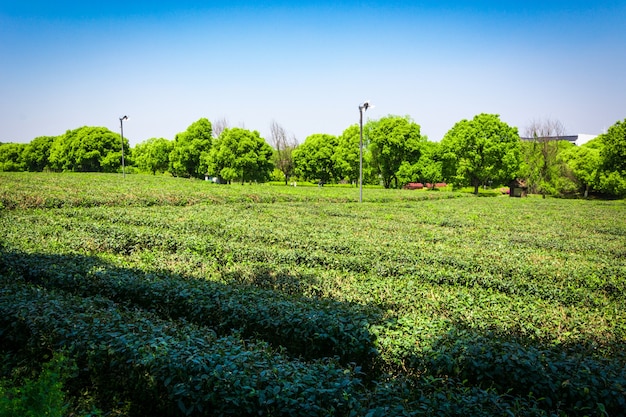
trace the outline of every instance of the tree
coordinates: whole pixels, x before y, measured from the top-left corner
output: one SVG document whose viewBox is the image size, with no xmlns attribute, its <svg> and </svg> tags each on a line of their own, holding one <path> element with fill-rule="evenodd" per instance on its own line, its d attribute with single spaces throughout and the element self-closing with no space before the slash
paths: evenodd
<svg viewBox="0 0 626 417">
<path fill-rule="evenodd" d="M 121 149 L 122 143 L 120 135 L 104 127 L 89 127 L 85 126 L 74 130 L 69 130 L 63 135 L 54 140 L 50 149 L 49 165 L 51 169 L 58 171 L 103 172 L 116 172 L 121 166 Z M 124 148 L 126 154 L 129 149 L 128 140 L 124 138 Z"/>
<path fill-rule="evenodd" d="M 406 184 L 410 182 L 417 182 L 434 184 L 443 181 L 443 174 L 442 170 L 443 166 L 439 152 L 439 143 L 435 142 L 425 142 L 421 144 L 421 154 L 419 160 L 412 164 L 405 160 L 401 165 L 397 175 L 398 179 L 401 184 Z"/>
<path fill-rule="evenodd" d="M 24 171 L 23 153 L 27 146 L 26 144 L 12 143 L 5 143 L 0 145 L 0 171 L 6 171 L 4 172 L 15 171 Z"/>
<path fill-rule="evenodd" d="M 305 141 L 294 150 L 293 155 L 296 173 L 307 180 L 316 180 L 323 184 L 330 182 L 337 178 L 335 165 L 333 156 L 336 151 L 338 142 L 337 137 L 327 134 L 312 134 L 305 139 Z"/>
<path fill-rule="evenodd" d="M 619 121 L 609 128 L 608 131 L 600 136 L 603 146 L 601 152 L 602 166 L 603 170 L 610 172 L 616 172 L 622 175 L 626 176 L 626 119 L 623 121 Z"/>
<path fill-rule="evenodd" d="M 515 178 L 520 166 L 520 140 L 517 129 L 501 121 L 498 115 L 484 113 L 475 116 L 472 120 L 464 120 L 457 122 L 451 130 L 446 133 L 441 143 L 442 148 L 444 177 L 455 185 L 472 185 L 476 195 L 480 186 L 492 181 L 500 184 L 507 183 Z"/>
<path fill-rule="evenodd" d="M 532 192 L 539 192 L 544 196 L 552 190 L 558 189 L 555 184 L 558 180 L 558 171 L 562 168 L 557 164 L 559 151 L 559 142 L 565 134 L 564 128 L 561 122 L 557 120 L 547 119 L 543 121 L 537 120 L 533 120 L 525 130 L 525 137 L 527 144 L 524 145 L 524 150 L 523 155 L 526 168 L 527 181 L 528 185 Z"/>
<path fill-rule="evenodd" d="M 51 136 L 44 136 L 33 139 L 27 146 L 23 153 L 23 160 L 26 171 L 37 172 L 44 171 L 49 165 L 50 150 L 56 138 Z"/>
<path fill-rule="evenodd" d="M 334 164 L 338 178 L 347 179 L 352 183 L 358 185 L 360 169 L 360 128 L 358 124 L 354 124 L 346 129 L 337 139 L 337 146 L 333 158 Z"/>
<path fill-rule="evenodd" d="M 251 131 L 241 128 L 230 128 L 224 130 L 215 143 L 206 161 L 208 172 L 228 182 L 239 179 L 242 184 L 246 181 L 264 181 L 268 179 L 273 169 L 272 158 L 273 150 L 260 135 L 258 131 Z"/>
<path fill-rule="evenodd" d="M 293 157 L 293 152 L 297 145 L 297 141 L 294 135 L 289 136 L 284 128 L 275 121 L 273 121 L 270 127 L 271 139 L 274 149 L 274 163 L 277 169 L 281 171 L 284 175 L 285 185 L 289 183 L 289 178 L 293 175 L 295 167 Z"/>
<path fill-rule="evenodd" d="M 152 138 L 135 146 L 133 150 L 133 158 L 135 163 L 139 169 L 146 172 L 150 172 L 154 175 L 158 172 L 163 173 L 167 171 L 169 167 L 169 156 L 173 149 L 173 143 L 163 138 Z"/>
<path fill-rule="evenodd" d="M 609 128 L 607 132 L 599 136 L 602 145 L 600 155 L 601 170 L 599 187 L 602 192 L 615 196 L 619 196 L 626 195 L 626 119 L 623 121 L 619 121 Z"/>
<path fill-rule="evenodd" d="M 201 162 L 211 150 L 212 144 L 212 126 L 210 121 L 204 117 L 189 126 L 186 131 L 177 134 L 174 141 L 172 150 L 169 156 L 169 169 L 173 176 L 188 177 L 196 177 L 200 178 L 206 174 L 207 165 Z"/>
<path fill-rule="evenodd" d="M 427 140 L 420 135 L 420 126 L 415 123 L 407 116 L 403 117 L 390 115 L 379 120 L 368 123 L 365 130 L 372 164 L 375 170 L 381 177 L 385 188 L 390 188 L 393 181 L 395 188 L 398 188 L 398 172 L 403 162 L 414 163 L 419 159 L 421 152 L 421 144 Z"/>
<path fill-rule="evenodd" d="M 565 158 L 569 166 L 572 170 L 576 178 L 584 189 L 584 198 L 588 197 L 590 190 L 598 188 L 600 176 L 601 168 L 600 150 L 593 145 L 589 146 L 590 142 L 579 147 L 573 147 L 566 153 Z"/>
</svg>

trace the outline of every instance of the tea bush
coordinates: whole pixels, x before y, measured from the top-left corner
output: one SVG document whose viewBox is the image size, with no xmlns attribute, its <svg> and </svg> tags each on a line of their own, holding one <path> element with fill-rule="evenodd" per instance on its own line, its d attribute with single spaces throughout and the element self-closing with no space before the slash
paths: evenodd
<svg viewBox="0 0 626 417">
<path fill-rule="evenodd" d="M 359 204 L 355 188 L 255 186 L 222 187 L 197 181 L 131 176 L 123 184 L 118 176 L 0 174 L 0 274 L 2 286 L 45 294 L 30 303 L 28 319 L 12 320 L 20 309 L 14 295 L 2 298 L 1 352 L 15 368 L 63 346 L 73 348 L 84 371 L 67 383 L 73 398 L 84 396 L 76 387 L 87 386 L 108 412 L 121 406 L 126 414 L 139 415 L 158 406 L 162 413 L 182 414 L 186 412 L 210 415 L 246 414 L 249 404 L 281 402 L 286 409 L 309 388 L 325 394 L 309 399 L 305 408 L 291 409 L 295 415 L 450 415 L 589 416 L 620 415 L 623 409 L 626 332 L 626 207 L 625 201 L 477 198 L 460 193 L 366 189 L 365 203 Z M 69 331 L 74 325 L 88 333 L 101 328 L 104 347 L 96 348 Z M 275 379 L 267 380 L 274 371 L 286 373 L 288 399 L 283 397 Z M 178 393 L 172 386 L 188 380 L 198 385 L 198 394 Z M 136 365 L 128 380 L 110 354 Z M 204 381 L 202 369 L 190 357 L 221 371 Z M 94 317 L 102 317 L 120 328 L 107 337 L 101 320 L 94 324 Z M 219 398 L 236 398 L 222 408 L 205 408 Z M 246 357 L 259 364 L 255 376 L 248 373 Z M 209 379 L 220 393 L 209 399 Z M 186 358 L 173 365 L 169 357 Z M 275 413 L 258 405 L 260 413 Z"/>
</svg>

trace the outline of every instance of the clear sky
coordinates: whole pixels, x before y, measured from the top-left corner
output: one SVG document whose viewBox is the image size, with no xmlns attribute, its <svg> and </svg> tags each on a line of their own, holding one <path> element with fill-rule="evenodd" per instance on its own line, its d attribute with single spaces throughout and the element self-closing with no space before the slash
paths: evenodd
<svg viewBox="0 0 626 417">
<path fill-rule="evenodd" d="M 501 114 L 501 119 L 523 132 L 532 120 L 559 119 L 568 134 L 597 134 L 626 116 L 626 1 L 460 1 L 344 0 L 308 2 L 298 1 L 169 1 L 147 0 L 67 1 L 0 0 L 0 142 L 28 142 L 37 136 L 54 136 L 82 126 L 104 126 L 118 133 L 120 116 L 127 115 L 131 118 L 124 123 L 124 134 L 133 145 L 153 137 L 172 138 L 202 116 L 212 121 L 227 119 L 230 125 L 256 130 L 269 140 L 269 127 L 274 119 L 301 142 L 312 133 L 340 134 L 349 126 L 358 122 L 358 105 L 367 98 L 376 106 L 365 115 L 373 120 L 390 114 L 411 116 L 430 140 L 437 141 L 457 122 L 483 112 Z"/>
</svg>

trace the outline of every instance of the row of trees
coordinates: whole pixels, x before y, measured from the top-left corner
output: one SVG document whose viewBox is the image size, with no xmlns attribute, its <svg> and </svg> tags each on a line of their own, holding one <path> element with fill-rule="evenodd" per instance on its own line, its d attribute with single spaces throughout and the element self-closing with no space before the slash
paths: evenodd
<svg viewBox="0 0 626 417">
<path fill-rule="evenodd" d="M 480 114 L 469 120 L 462 120 L 455 124 L 440 142 L 432 142 L 420 133 L 420 126 L 409 117 L 391 116 L 367 122 L 363 129 L 364 149 L 364 183 L 381 184 L 386 188 L 397 188 L 409 182 L 435 183 L 445 181 L 458 186 L 472 186 L 475 193 L 484 185 L 504 185 L 517 178 L 525 180 L 532 192 L 552 195 L 597 192 L 617 196 L 626 195 L 626 121 L 617 123 L 604 134 L 580 147 L 554 139 L 563 136 L 563 125 L 554 121 L 533 122 L 526 130 L 525 140 L 521 140 L 517 128 L 508 125 L 495 114 Z M 274 121 L 271 126 L 271 146 L 255 131 L 229 126 L 225 120 L 219 120 L 213 125 L 207 118 L 201 118 L 175 137 L 173 141 L 162 138 L 151 138 L 130 149 L 127 139 L 123 144 L 120 135 L 102 127 L 81 127 L 57 137 L 38 137 L 28 144 L 0 143 L 0 171 L 74 171 L 119 172 L 121 168 L 121 145 L 132 169 L 153 174 L 169 172 L 173 176 L 202 178 L 206 175 L 218 178 L 220 182 L 283 180 L 287 183 L 292 179 L 314 181 L 322 183 L 345 182 L 358 184 L 360 129 L 356 124 L 349 127 L 340 135 L 312 134 L 300 144 L 280 125 Z"/>
</svg>

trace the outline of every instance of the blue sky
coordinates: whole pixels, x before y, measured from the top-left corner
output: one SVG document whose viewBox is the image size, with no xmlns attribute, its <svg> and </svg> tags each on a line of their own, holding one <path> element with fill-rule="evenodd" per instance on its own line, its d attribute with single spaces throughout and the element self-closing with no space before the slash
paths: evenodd
<svg viewBox="0 0 626 417">
<path fill-rule="evenodd" d="M 271 121 L 278 122 L 301 142 L 312 133 L 338 134 L 358 120 L 358 104 L 369 98 L 375 106 L 365 116 L 374 120 L 390 114 L 411 116 L 430 140 L 438 141 L 457 122 L 483 112 L 500 114 L 502 119 L 522 132 L 533 120 L 551 119 L 562 121 L 568 134 L 598 134 L 626 115 L 626 1 L 357 1 L 347 0 L 307 2 L 289 1 L 97 1 L 56 1 L 0 0 L 0 142 L 28 142 L 37 136 L 56 135 L 81 126 L 104 126 L 117 132 L 121 115 L 130 115 L 123 132 L 133 145 L 155 136 L 170 139 L 203 116 L 212 121 L 225 118 L 231 125 L 259 131 L 268 140 Z"/>
</svg>

